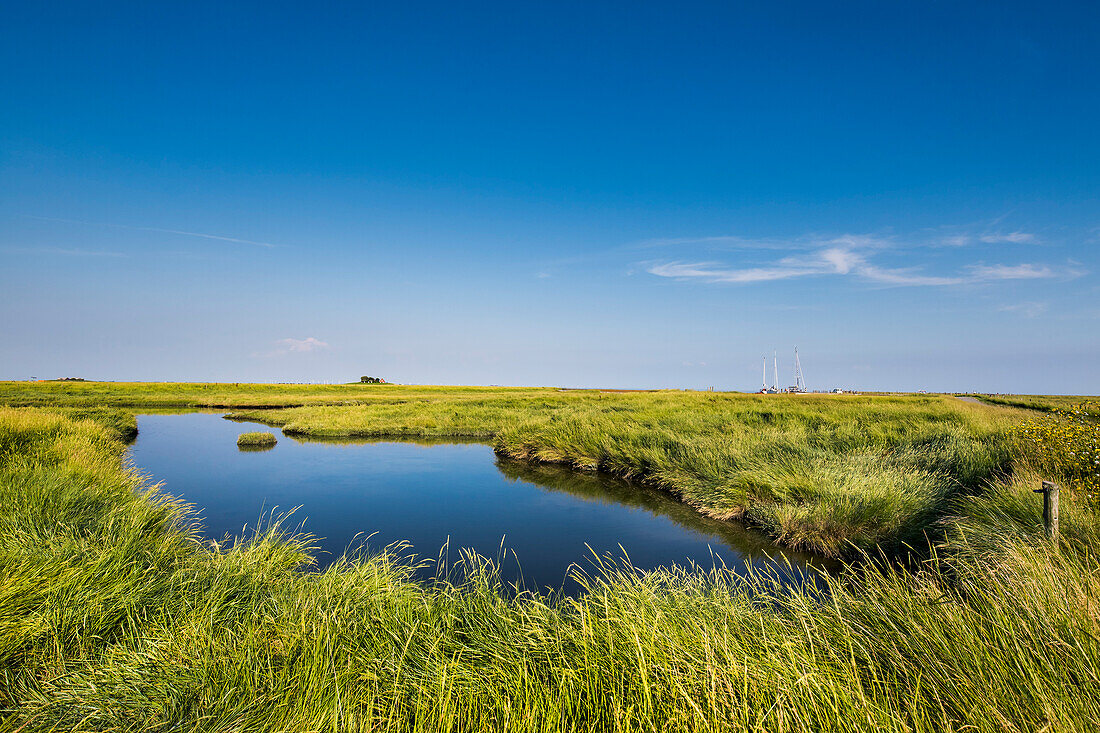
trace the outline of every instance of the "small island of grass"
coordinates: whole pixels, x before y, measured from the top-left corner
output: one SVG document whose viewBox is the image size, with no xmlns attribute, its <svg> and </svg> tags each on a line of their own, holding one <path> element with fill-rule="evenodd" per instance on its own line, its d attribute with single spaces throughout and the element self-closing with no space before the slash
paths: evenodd
<svg viewBox="0 0 1100 733">
<path fill-rule="evenodd" d="M 271 448 L 276 444 L 277 440 L 274 434 L 267 432 L 247 432 L 240 435 L 237 440 L 238 447 L 244 449 Z"/>
</svg>

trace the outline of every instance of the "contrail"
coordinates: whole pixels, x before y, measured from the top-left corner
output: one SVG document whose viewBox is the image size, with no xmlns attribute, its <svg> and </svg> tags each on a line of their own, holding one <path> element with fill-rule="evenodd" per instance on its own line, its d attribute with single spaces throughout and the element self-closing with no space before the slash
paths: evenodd
<svg viewBox="0 0 1100 733">
<path fill-rule="evenodd" d="M 23 215 L 24 217 L 39 220 L 84 225 L 105 226 L 130 230 L 155 232 L 194 237 L 274 248 L 281 246 L 276 244 L 212 234 L 151 227 L 136 226 L 104 222 L 92 222 L 51 217 L 46 217 L 30 215 Z"/>
</svg>

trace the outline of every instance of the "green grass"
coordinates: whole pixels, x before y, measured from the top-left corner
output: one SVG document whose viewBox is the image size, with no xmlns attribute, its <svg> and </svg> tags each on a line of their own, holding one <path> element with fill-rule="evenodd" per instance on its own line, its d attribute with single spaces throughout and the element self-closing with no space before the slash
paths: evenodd
<svg viewBox="0 0 1100 733">
<path fill-rule="evenodd" d="M 1084 400 L 1091 399 L 1095 401 L 1100 398 L 1068 395 L 999 395 L 971 394 L 970 396 L 989 404 L 1003 406 L 1047 412 L 1069 409 Z"/>
<path fill-rule="evenodd" d="M 267 432 L 247 432 L 239 435 L 237 442 L 238 447 L 247 448 L 258 448 L 271 447 L 275 445 L 277 441 L 276 436 Z"/>
<path fill-rule="evenodd" d="M 391 390 L 430 394 L 442 391 L 457 393 L 490 393 L 508 391 L 500 388 L 438 387 L 398 387 L 394 385 L 359 384 L 323 385 L 225 383 L 198 383 L 32 382 L 0 381 L 0 404 L 15 406 L 45 405 L 79 407 L 166 408 L 255 408 L 296 406 L 315 404 L 334 404 L 382 398 Z"/>
<path fill-rule="evenodd" d="M 289 435 L 313 437 L 428 436 L 460 435 L 491 440 L 501 455 L 530 461 L 560 463 L 579 470 L 597 470 L 649 483 L 669 492 L 710 518 L 742 520 L 763 530 L 781 544 L 837 556 L 887 543 L 914 542 L 940 516 L 953 496 L 972 490 L 1009 466 L 1004 435 L 1016 415 L 940 396 L 874 397 L 768 396 L 673 392 L 610 394 L 596 392 L 412 393 L 394 392 L 387 398 L 357 404 L 316 406 L 234 413 L 238 416 L 280 427 Z"/>
<path fill-rule="evenodd" d="M 348 559 L 320 573 L 299 572 L 311 562 L 309 538 L 280 536 L 277 525 L 236 546 L 203 545 L 187 510 L 122 464 L 122 443 L 104 419 L 75 419 L 50 410 L 0 408 L 0 729 L 15 731 L 681 731 L 1086 731 L 1100 725 L 1100 566 L 1096 563 L 1097 516 L 1067 496 L 1059 547 L 1042 541 L 1032 477 L 1020 474 L 953 497 L 938 550 L 916 571 L 865 563 L 823 583 L 824 593 L 781 588 L 768 578 L 663 571 L 645 574 L 614 566 L 585 579 L 587 595 L 565 599 L 501 593 L 491 563 L 467 557 L 451 578 L 426 586 L 412 582 L 410 569 L 392 556 Z M 942 442 L 908 448 L 927 470 L 967 464 L 959 456 L 934 457 Z"/>
<path fill-rule="evenodd" d="M 754 395 L 672 391 L 621 393 L 581 390 L 373 385 L 322 386 L 0 382 L 0 404 L 61 406 L 71 410 L 99 404 L 114 408 L 237 407 L 232 415 L 278 427 L 291 436 L 322 438 L 395 436 L 476 438 L 492 442 L 501 455 L 528 461 L 559 463 L 580 470 L 598 470 L 650 484 L 673 495 L 708 518 L 744 521 L 785 546 L 841 557 L 872 548 L 924 543 L 923 534 L 943 516 L 952 498 L 969 492 L 1009 468 L 1005 434 L 1017 415 L 941 395 L 873 396 Z"/>
</svg>

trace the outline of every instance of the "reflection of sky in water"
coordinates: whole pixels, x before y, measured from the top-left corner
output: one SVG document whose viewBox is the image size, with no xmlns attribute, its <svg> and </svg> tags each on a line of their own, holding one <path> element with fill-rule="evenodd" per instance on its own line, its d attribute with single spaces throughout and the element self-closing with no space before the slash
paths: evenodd
<svg viewBox="0 0 1100 733">
<path fill-rule="evenodd" d="M 490 446 L 475 443 L 347 442 L 298 442 L 281 435 L 274 450 L 240 452 L 235 443 L 238 434 L 258 428 L 224 420 L 219 415 L 194 413 L 181 415 L 140 415 L 138 439 L 130 451 L 134 463 L 176 495 L 199 507 L 208 538 L 236 535 L 273 510 L 279 513 L 295 509 L 292 526 L 304 522 L 304 529 L 320 538 L 322 565 L 343 553 L 356 537 L 371 535 L 367 546 L 376 550 L 396 541 L 409 541 L 418 555 L 434 558 L 448 541 L 452 561 L 463 547 L 496 559 L 503 546 L 508 552 L 501 571 L 506 580 L 515 580 L 521 571 L 527 585 L 559 587 L 571 562 L 584 566 L 593 553 L 621 556 L 624 549 L 635 566 L 648 569 L 661 565 L 694 563 L 710 569 L 716 557 L 732 569 L 743 568 L 746 562 L 764 563 L 779 551 L 753 532 L 705 518 L 663 494 L 615 480 L 554 468 L 497 460 Z M 806 559 L 787 553 L 795 566 Z"/>
</svg>

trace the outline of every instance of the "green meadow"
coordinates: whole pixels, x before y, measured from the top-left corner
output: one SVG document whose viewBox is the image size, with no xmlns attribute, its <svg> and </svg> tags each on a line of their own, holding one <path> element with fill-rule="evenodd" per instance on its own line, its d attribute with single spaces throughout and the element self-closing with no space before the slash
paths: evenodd
<svg viewBox="0 0 1100 733">
<path fill-rule="evenodd" d="M 1061 533 L 1055 543 L 1044 538 L 1036 487 L 1065 469 L 1039 445 L 1020 427 L 1039 413 L 965 402 L 950 396 L 821 396 L 446 387 L 48 383 L 0 382 L 0 526 L 0 730 L 465 731 L 543 730 L 976 731 L 1089 730 L 1100 726 L 1100 567 L 1094 553 L 1100 534 L 1091 479 L 1077 468 L 1062 494 Z M 773 577 L 606 566 L 578 578 L 588 591 L 574 598 L 504 591 L 491 562 L 469 555 L 433 584 L 417 583 L 398 553 L 349 558 L 311 574 L 311 539 L 272 528 L 227 547 L 201 542 L 193 512 L 125 464 L 124 447 L 141 409 L 217 407 L 302 437 L 473 437 L 491 442 L 502 456 L 640 480 L 715 520 L 745 522 L 784 544 L 846 559 L 845 570 L 818 578 L 816 587 L 786 587 Z M 1067 442 L 1086 433 L 1051 426 Z"/>
<path fill-rule="evenodd" d="M 498 453 L 516 459 L 564 464 L 579 470 L 602 471 L 657 486 L 711 518 L 743 521 L 788 546 L 842 558 L 874 547 L 924 543 L 923 534 L 947 509 L 953 497 L 976 490 L 982 482 L 1008 471 L 1009 457 L 1004 434 L 1015 418 L 1011 411 L 996 410 L 940 395 L 900 396 L 751 395 L 671 391 L 632 393 L 550 389 L 411 387 L 355 384 L 338 386 L 63 383 L 0 383 L 0 404 L 57 406 L 81 410 L 96 405 L 120 408 L 221 408 L 236 416 L 281 428 L 288 435 L 321 438 L 394 436 L 479 438 L 493 443 Z"/>
<path fill-rule="evenodd" d="M 1007 470 L 1009 456 L 1002 437 L 1013 419 L 1008 414 L 948 397 L 847 397 L 792 395 L 757 396 L 675 392 L 613 394 L 569 392 L 550 395 L 521 393 L 498 395 L 420 395 L 346 405 L 315 406 L 233 413 L 282 428 L 287 434 L 314 437 L 359 437 L 389 435 L 472 436 L 491 440 L 499 454 L 524 460 L 564 464 L 579 470 L 602 471 L 658 486 L 712 518 L 744 521 L 789 546 L 838 557 L 885 543 L 913 542 L 946 509 L 952 496 L 974 490 L 980 482 Z"/>
</svg>

